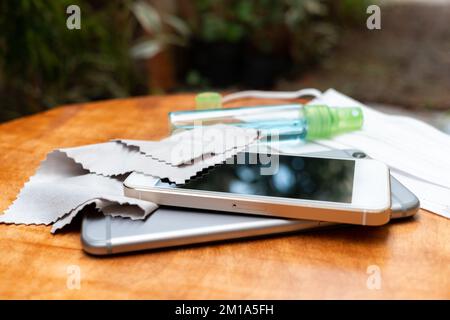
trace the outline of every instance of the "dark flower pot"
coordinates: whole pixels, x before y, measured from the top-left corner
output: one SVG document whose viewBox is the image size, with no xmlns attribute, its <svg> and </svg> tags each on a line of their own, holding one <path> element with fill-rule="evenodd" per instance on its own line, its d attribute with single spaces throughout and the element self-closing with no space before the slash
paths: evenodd
<svg viewBox="0 0 450 320">
<path fill-rule="evenodd" d="M 242 75 L 243 51 L 243 45 L 241 42 L 237 43 L 217 42 L 205 42 L 197 40 L 192 43 L 191 57 L 192 65 L 190 69 L 197 70 L 202 76 L 206 78 L 212 87 L 226 87 L 240 82 Z"/>
<path fill-rule="evenodd" d="M 262 53 L 257 51 L 253 51 L 245 54 L 242 73 L 242 83 L 244 87 L 259 89 L 265 89 L 273 87 L 277 79 L 289 69 L 290 61 L 289 57 L 283 57 L 279 55 Z"/>
</svg>

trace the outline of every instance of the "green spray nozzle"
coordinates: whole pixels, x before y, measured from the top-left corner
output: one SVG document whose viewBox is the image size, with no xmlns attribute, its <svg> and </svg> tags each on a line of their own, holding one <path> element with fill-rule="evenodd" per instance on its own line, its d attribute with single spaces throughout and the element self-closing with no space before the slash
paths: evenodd
<svg viewBox="0 0 450 320">
<path fill-rule="evenodd" d="M 301 109 L 306 121 L 307 130 L 306 139 L 310 140 L 326 138 L 339 134 L 353 131 L 361 129 L 363 122 L 363 113 L 361 107 L 329 107 L 325 105 L 306 105 Z"/>
<path fill-rule="evenodd" d="M 222 97 L 219 93 L 213 92 L 204 92 L 199 94 L 195 96 L 196 108 L 197 110 L 216 109 L 221 108 L 222 106 Z"/>
</svg>

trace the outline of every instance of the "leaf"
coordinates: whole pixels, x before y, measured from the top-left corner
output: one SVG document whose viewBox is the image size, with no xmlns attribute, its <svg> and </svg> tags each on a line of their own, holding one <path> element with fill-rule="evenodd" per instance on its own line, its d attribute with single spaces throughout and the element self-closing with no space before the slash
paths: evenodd
<svg viewBox="0 0 450 320">
<path fill-rule="evenodd" d="M 137 44 L 137 45 L 133 46 L 131 50 L 131 55 L 135 58 L 150 58 L 154 56 L 160 52 L 163 48 L 162 44 L 157 40 L 148 40 Z"/>
<path fill-rule="evenodd" d="M 158 42 L 163 45 L 172 44 L 170 45 L 182 46 L 186 46 L 187 42 L 187 39 L 183 37 L 175 35 L 167 34 L 162 34 L 162 35 L 158 37 Z"/>
<path fill-rule="evenodd" d="M 138 1 L 133 4 L 131 9 L 137 19 L 141 25 L 147 32 L 152 33 L 158 33 L 162 30 L 162 25 L 161 18 L 158 12 L 149 4 L 143 1 Z"/>
<path fill-rule="evenodd" d="M 310 14 L 319 16 L 326 15 L 327 11 L 327 8 L 325 4 L 320 2 L 321 1 L 313 0 L 308 0 L 304 3 L 304 7 L 306 11 Z"/>
<path fill-rule="evenodd" d="M 185 37 L 188 37 L 191 33 L 191 32 L 187 24 L 181 19 L 175 16 L 171 15 L 164 15 L 163 18 L 164 22 L 165 22 L 181 35 Z"/>
</svg>

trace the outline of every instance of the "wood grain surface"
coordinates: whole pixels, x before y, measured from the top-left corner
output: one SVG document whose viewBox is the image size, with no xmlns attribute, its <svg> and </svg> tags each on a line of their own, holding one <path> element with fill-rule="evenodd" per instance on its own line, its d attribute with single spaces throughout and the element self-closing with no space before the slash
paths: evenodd
<svg viewBox="0 0 450 320">
<path fill-rule="evenodd" d="M 333 299 L 450 298 L 450 221 L 421 209 L 416 217 L 380 227 L 364 227 L 352 226 L 331 230 L 325 230 L 266 238 L 187 247 L 100 258 L 87 255 L 81 249 L 78 224 L 57 235 L 50 235 L 50 226 L 33 226 L 0 225 L 0 298 L 48 298 L 105 299 L 128 298 L 143 299 L 154 298 L 229 299 L 233 298 L 280 299 L 326 298 Z M 67 106 L 0 125 L 0 213 L 9 206 L 27 180 L 34 172 L 47 153 L 56 148 L 103 142 L 115 138 L 144 139 L 160 139 L 168 134 L 167 113 L 172 110 L 193 108 L 193 95 L 175 95 L 164 97 L 147 97 Z M 379 268 L 382 288 L 373 291 L 367 287 L 368 267 L 373 265 Z M 81 289 L 72 289 L 67 286 L 68 268 L 73 265 L 78 266 L 81 272 Z"/>
</svg>

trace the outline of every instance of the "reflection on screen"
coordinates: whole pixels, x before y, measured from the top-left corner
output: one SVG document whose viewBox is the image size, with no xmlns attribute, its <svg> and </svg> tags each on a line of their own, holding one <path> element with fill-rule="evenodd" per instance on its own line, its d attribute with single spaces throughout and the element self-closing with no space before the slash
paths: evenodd
<svg viewBox="0 0 450 320">
<path fill-rule="evenodd" d="M 232 164 L 225 163 L 214 167 L 183 185 L 176 187 L 187 189 L 202 190 L 243 194 L 326 201 L 351 203 L 355 161 L 351 160 L 345 160 L 305 157 L 281 155 L 271 155 L 279 157 L 277 170 L 271 175 L 261 175 L 261 168 L 267 166 L 266 162 L 260 160 L 256 154 L 245 154 L 246 161 L 237 161 L 236 155 Z M 256 160 L 248 161 L 250 155 Z"/>
</svg>

